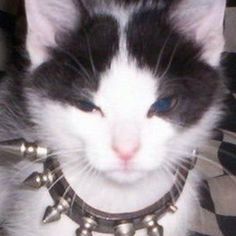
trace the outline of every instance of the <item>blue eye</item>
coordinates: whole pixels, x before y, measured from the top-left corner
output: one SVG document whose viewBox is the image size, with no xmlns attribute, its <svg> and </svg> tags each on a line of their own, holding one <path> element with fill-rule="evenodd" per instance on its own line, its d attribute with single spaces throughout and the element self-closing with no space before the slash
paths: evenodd
<svg viewBox="0 0 236 236">
<path fill-rule="evenodd" d="M 172 104 L 172 98 L 163 98 L 165 99 L 161 99 L 157 101 L 154 105 L 157 112 L 164 112 L 170 109 L 170 108 Z"/>
<path fill-rule="evenodd" d="M 167 98 L 163 98 L 156 101 L 151 107 L 148 113 L 148 117 L 152 117 L 152 116 L 157 114 L 159 113 L 163 113 L 167 112 L 171 109 L 172 109 L 175 104 L 174 100 L 175 102 L 176 100 L 172 97 L 165 97 Z"/>
</svg>

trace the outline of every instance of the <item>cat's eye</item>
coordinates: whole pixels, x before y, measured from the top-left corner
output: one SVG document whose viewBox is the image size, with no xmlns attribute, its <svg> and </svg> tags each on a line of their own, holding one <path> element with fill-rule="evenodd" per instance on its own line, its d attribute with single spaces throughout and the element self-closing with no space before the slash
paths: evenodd
<svg viewBox="0 0 236 236">
<path fill-rule="evenodd" d="M 169 112 L 172 108 L 173 109 L 177 102 L 177 99 L 174 97 L 167 97 L 159 99 L 158 99 L 151 107 L 148 113 L 148 116 L 149 118 L 155 115 L 162 114 Z"/>
<path fill-rule="evenodd" d="M 84 100 L 80 100 L 77 105 L 79 109 L 87 113 L 99 112 L 103 117 L 103 113 L 100 108 L 91 102 L 89 101 Z"/>
</svg>

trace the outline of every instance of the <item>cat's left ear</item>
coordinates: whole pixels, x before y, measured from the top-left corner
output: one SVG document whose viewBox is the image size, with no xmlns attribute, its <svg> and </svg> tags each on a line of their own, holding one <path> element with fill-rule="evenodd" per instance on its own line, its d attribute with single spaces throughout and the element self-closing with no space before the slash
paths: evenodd
<svg viewBox="0 0 236 236">
<path fill-rule="evenodd" d="M 25 4 L 27 20 L 27 31 L 26 48 L 29 54 L 32 66 L 35 68 L 36 67 L 48 59 L 48 51 L 47 51 L 49 47 L 56 47 L 57 42 L 56 41 L 57 36 L 72 30 L 80 24 L 84 15 L 86 10 L 82 0 L 25 0 Z"/>
<path fill-rule="evenodd" d="M 226 4 L 226 0 L 180 0 L 178 4 L 173 7 L 170 13 L 170 17 L 176 25 L 178 29 L 185 33 L 188 37 L 195 41 L 203 47 L 203 51 L 202 58 L 208 63 L 213 66 L 218 66 L 220 62 L 221 53 L 223 52 L 224 46 L 223 26 L 225 11 Z"/>
</svg>

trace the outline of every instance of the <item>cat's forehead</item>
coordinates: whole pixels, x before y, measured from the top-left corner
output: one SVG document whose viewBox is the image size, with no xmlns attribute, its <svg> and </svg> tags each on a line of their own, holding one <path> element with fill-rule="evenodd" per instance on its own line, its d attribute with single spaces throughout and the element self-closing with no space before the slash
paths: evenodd
<svg viewBox="0 0 236 236">
<path fill-rule="evenodd" d="M 58 62 L 68 60 L 68 63 L 74 64 L 81 73 L 84 80 L 88 80 L 88 76 L 94 78 L 95 72 L 97 79 L 97 88 L 99 87 L 99 83 L 103 77 L 101 75 L 105 72 L 109 71 L 111 64 L 117 63 L 117 57 L 121 63 L 128 65 L 130 62 L 136 65 L 136 70 L 148 70 L 152 76 L 157 78 L 157 83 L 162 74 L 168 73 L 175 74 L 188 74 L 188 68 L 199 62 L 199 58 L 201 53 L 201 47 L 186 38 L 175 29 L 168 20 L 163 12 L 157 8 L 147 7 L 139 7 L 131 5 L 130 7 L 126 8 L 116 6 L 108 9 L 111 11 L 104 11 L 95 13 L 87 24 L 71 32 L 68 37 L 58 38 L 58 46 L 53 49 L 53 54 L 52 59 Z"/>
<path fill-rule="evenodd" d="M 109 115 L 114 117 L 117 119 L 121 117 L 136 120 L 140 117 L 143 118 L 143 114 L 147 114 L 149 108 L 152 103 L 156 100 L 157 95 L 158 80 L 155 79 L 152 73 L 148 69 L 142 68 L 137 67 L 135 62 L 131 60 L 128 60 L 127 56 L 121 53 L 116 56 L 112 61 L 109 70 L 102 74 L 102 80 L 100 81 L 100 85 L 98 89 L 94 94 L 94 102 L 99 105 L 103 107 L 104 111 L 108 112 Z"/>
</svg>

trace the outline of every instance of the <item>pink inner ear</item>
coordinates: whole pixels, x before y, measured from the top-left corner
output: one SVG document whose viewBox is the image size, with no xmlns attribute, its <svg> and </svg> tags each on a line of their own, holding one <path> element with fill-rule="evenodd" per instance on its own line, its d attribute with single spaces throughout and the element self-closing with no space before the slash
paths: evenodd
<svg viewBox="0 0 236 236">
<path fill-rule="evenodd" d="M 54 39 L 55 34 L 54 29 L 50 26 L 52 25 L 48 24 L 46 20 L 42 19 L 38 16 L 38 17 L 32 19 L 32 21 L 30 16 L 28 16 L 28 21 L 32 22 L 28 25 L 28 28 L 27 45 L 26 45 L 30 55 L 32 64 L 35 67 L 39 65 L 48 59 L 47 48 L 49 46 L 55 46 L 55 37 Z M 44 35 L 40 32 L 43 27 L 44 29 Z M 34 22 L 35 21 L 38 23 L 34 24 Z M 32 27 L 36 27 L 33 30 Z M 35 31 L 38 29 L 38 32 Z"/>
<path fill-rule="evenodd" d="M 178 28 L 188 37 L 192 39 L 197 41 L 203 48 L 202 58 L 211 65 L 216 66 L 219 64 L 220 56 L 224 48 L 223 27 L 224 16 L 226 4 L 226 0 L 202 0 L 198 1 L 190 0 L 184 0 L 176 10 L 172 12 L 171 17 Z"/>
<path fill-rule="evenodd" d="M 39 0 L 26 0 L 25 2 L 27 19 L 28 25 L 27 44 L 26 46 L 30 56 L 33 67 L 37 66 L 47 59 L 47 53 L 46 48 L 50 46 L 55 46 L 55 36 L 58 32 L 73 29 L 75 25 L 79 19 L 79 11 L 74 5 L 73 0 Z"/>
</svg>

